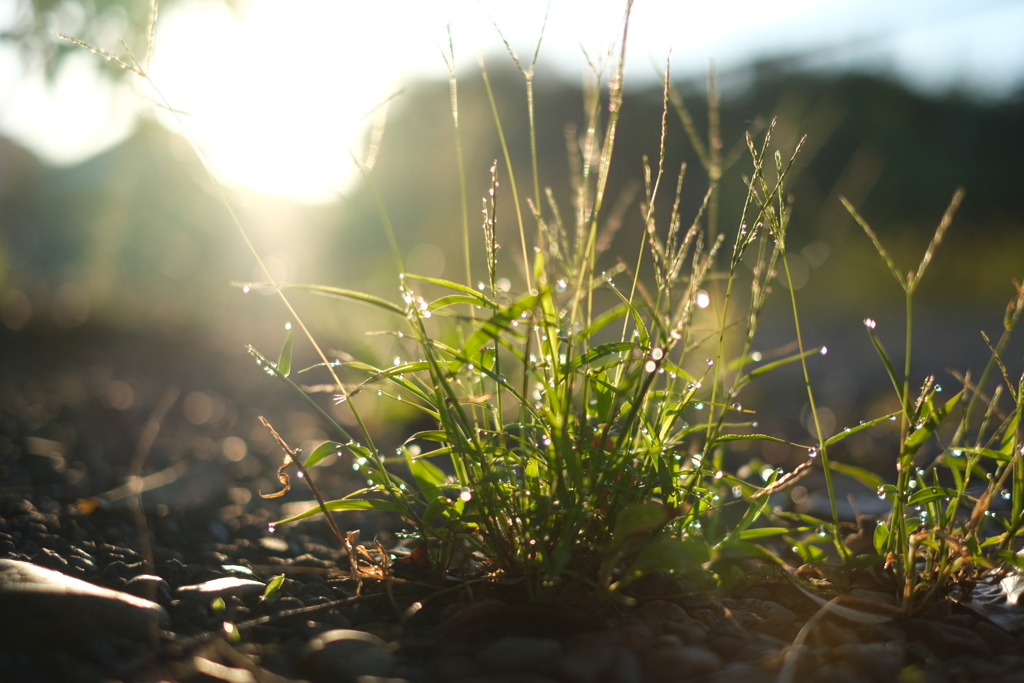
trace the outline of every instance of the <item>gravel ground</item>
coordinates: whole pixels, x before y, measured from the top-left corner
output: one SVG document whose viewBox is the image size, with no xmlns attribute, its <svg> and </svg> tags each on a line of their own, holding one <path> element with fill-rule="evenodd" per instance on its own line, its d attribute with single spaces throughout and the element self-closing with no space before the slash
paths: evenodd
<svg viewBox="0 0 1024 683">
<path fill-rule="evenodd" d="M 786 580 L 767 578 L 731 594 L 680 594 L 670 581 L 655 578 L 640 586 L 635 607 L 588 602 L 557 608 L 529 605 L 517 585 L 455 584 L 443 591 L 418 583 L 410 572 L 388 592 L 378 580 L 358 584 L 346 575 L 348 560 L 319 521 L 269 533 L 267 523 L 280 510 L 251 492 L 273 488 L 270 448 L 262 456 L 247 424 L 258 411 L 274 415 L 293 432 L 288 439 L 316 438 L 315 428 L 279 406 L 273 393 L 256 392 L 222 368 L 220 389 L 189 387 L 187 372 L 169 361 L 163 373 L 178 373 L 183 395 L 146 463 L 151 487 L 144 495 L 153 562 L 149 567 L 126 498 L 117 495 L 144 424 L 167 378 L 108 349 L 107 364 L 69 353 L 67 366 L 42 370 L 32 344 L 21 343 L 0 360 L 0 672 L 1 681 L 295 681 L 372 683 L 381 681 L 625 683 L 691 681 L 850 681 L 1024 681 L 1024 638 L 948 601 L 915 618 L 866 624 L 834 614 L 815 618 L 820 607 Z M 863 579 L 854 596 L 883 613 L 892 599 L 882 585 Z M 388 520 L 354 519 L 364 538 L 390 538 Z M 272 602 L 263 598 L 267 581 L 283 573 L 286 577 Z M 234 405 L 219 395 L 259 396 L 260 406 Z M 96 495 L 114 490 L 97 506 Z"/>
</svg>

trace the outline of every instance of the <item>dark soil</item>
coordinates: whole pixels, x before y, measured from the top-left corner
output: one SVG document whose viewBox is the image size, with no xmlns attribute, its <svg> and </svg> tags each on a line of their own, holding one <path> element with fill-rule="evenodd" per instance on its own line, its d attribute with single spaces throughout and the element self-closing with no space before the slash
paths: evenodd
<svg viewBox="0 0 1024 683">
<path fill-rule="evenodd" d="M 703 681 L 1024 681 L 1024 639 L 949 601 L 916 618 L 866 624 L 833 615 L 814 621 L 801 647 L 791 644 L 820 607 L 780 577 L 747 583 L 733 593 L 681 593 L 681 585 L 655 577 L 638 586 L 633 608 L 584 598 L 556 607 L 529 604 L 518 584 L 452 582 L 438 588 L 423 582 L 413 567 L 401 566 L 389 591 L 381 581 L 348 578 L 349 561 L 322 520 L 268 532 L 284 504 L 310 498 L 304 490 L 270 502 L 255 494 L 277 488 L 275 447 L 255 426 L 256 415 L 266 414 L 292 444 L 324 437 L 315 423 L 239 351 L 237 358 L 149 339 L 122 339 L 85 331 L 58 336 L 22 332 L 0 340 L 0 558 L 27 561 L 109 589 L 150 597 L 165 608 L 168 620 L 157 633 L 131 636 L 83 626 L 72 605 L 56 613 L 11 599 L 0 580 L 3 617 L 0 663 L 0 681 L 431 681 L 452 682 L 513 681 L 583 683 Z M 144 495 L 154 566 L 145 564 L 139 531 L 123 499 L 95 507 L 93 498 L 122 484 L 146 420 L 168 385 L 182 390 L 146 460 L 146 475 L 179 466 L 177 479 Z M 281 574 L 287 577 L 272 602 L 245 586 L 196 600 L 181 588 L 232 577 L 264 583 Z M 343 529 L 394 546 L 397 519 L 338 517 Z M 333 496 L 359 485 L 343 464 L 323 470 L 317 481 Z M 878 579 L 859 584 L 857 598 L 883 603 L 892 599 Z"/>
</svg>

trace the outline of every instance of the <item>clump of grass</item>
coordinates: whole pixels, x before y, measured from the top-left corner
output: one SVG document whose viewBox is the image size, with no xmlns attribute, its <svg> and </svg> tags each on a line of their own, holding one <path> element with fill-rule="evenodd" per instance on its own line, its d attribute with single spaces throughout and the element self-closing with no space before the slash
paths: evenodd
<svg viewBox="0 0 1024 683">
<path fill-rule="evenodd" d="M 785 246 L 792 207 L 784 182 L 803 141 L 787 156 L 771 149 L 774 123 L 742 140 L 751 163 L 740 221 L 731 232 L 719 226 L 718 189 L 723 170 L 741 157 L 723 154 L 715 82 L 709 77 L 709 135 L 704 142 L 665 69 L 660 146 L 655 164 L 645 158 L 641 209 L 645 235 L 633 266 L 597 267 L 629 199 L 604 207 L 621 106 L 629 3 L 617 52 L 609 51 L 610 79 L 604 98 L 595 86 L 587 91 L 585 132 L 567 136 L 573 193 L 565 212 L 549 188 L 541 192 L 534 131 L 532 84 L 538 51 L 527 69 L 512 55 L 527 84 L 533 196 L 522 203 L 486 68 L 480 64 L 505 162 L 491 166 L 491 187 L 482 204 L 482 239 L 487 264 L 485 280 L 473 283 L 453 44 L 449 44 L 450 86 L 461 192 L 466 280 L 457 282 L 405 273 L 385 206 L 372 183 L 372 160 L 358 165 L 375 196 L 399 274 L 400 303 L 342 288 L 274 282 L 247 284 L 275 289 L 317 351 L 337 390 L 336 400 L 351 406 L 362 439 L 357 441 L 291 379 L 291 331 L 276 363 L 251 349 L 261 366 L 293 389 L 338 435 L 304 458 L 286 444 L 280 477 L 293 462 L 318 499 L 318 506 L 276 525 L 323 514 L 347 552 L 357 577 L 362 556 L 387 575 L 387 555 L 378 545 L 376 561 L 333 523 L 333 512 L 376 510 L 398 513 L 421 541 L 419 552 L 439 579 L 469 555 L 493 576 L 520 579 L 533 599 L 547 600 L 579 588 L 628 600 L 629 585 L 650 572 L 674 574 L 694 586 L 728 585 L 736 576 L 735 558 L 784 564 L 764 540 L 781 537 L 803 562 L 822 566 L 831 554 L 821 547 L 831 541 L 843 569 L 876 565 L 895 574 L 906 613 L 958 582 L 966 584 L 1017 562 L 1014 547 L 1024 521 L 1020 409 L 1024 380 L 1012 383 L 1000 355 L 1024 308 L 1024 289 L 1012 301 L 989 365 L 978 383 L 962 376 L 963 390 L 944 403 L 933 377 L 913 393 L 910 362 L 913 295 L 963 196 L 957 192 L 918 268 L 904 279 L 866 221 L 847 204 L 905 292 L 907 319 L 905 370 L 898 374 L 867 319 L 867 331 L 889 374 L 902 408 L 830 437 L 820 428 L 808 362 L 827 349 L 805 347 Z M 328 361 L 288 301 L 289 288 L 376 307 L 393 314 L 402 354 L 392 365 Z M 800 363 L 817 437 L 813 444 L 795 444 L 761 433 L 739 399 L 749 382 L 790 363 Z M 893 515 L 873 532 L 876 555 L 853 558 L 843 542 L 831 476 L 833 470 L 861 480 L 893 502 Z M 368 389 L 424 412 L 437 426 L 411 436 L 394 457 L 384 457 L 350 398 Z M 895 485 L 873 473 L 829 460 L 828 448 L 856 432 L 897 417 L 901 425 Z M 667 119 L 676 112 L 708 175 L 709 189 L 696 215 L 685 217 L 678 210 L 687 168 L 665 169 Z M 786 278 L 798 353 L 768 361 L 752 347 L 773 282 Z M 739 440 L 775 440 L 805 449 L 808 457 L 789 474 L 756 460 L 733 473 L 724 466 L 730 445 Z M 781 511 L 771 499 L 817 466 L 823 469 L 831 510 L 830 521 Z M 368 486 L 339 500 L 326 501 L 305 472 L 349 452 Z M 496 223 L 515 215 L 522 289 L 497 279 Z M 921 447 L 958 419 L 953 433 L 933 462 L 918 462 Z M 1013 502 L 1009 518 L 992 514 L 991 501 L 1008 490 Z M 999 368 L 1012 409 L 1000 408 L 1004 385 L 985 395 L 995 370 Z M 675 174 L 674 193 L 667 217 L 654 208 Z M 511 185 L 512 211 L 496 205 L 499 181 Z M 150 80 L 139 62 L 93 50 Z M 356 384 L 343 384 L 338 373 L 340 365 L 363 376 Z M 984 481 L 982 496 L 968 495 L 971 482 Z M 588 58 L 597 85 L 604 71 Z M 746 257 L 755 264 L 749 274 L 739 267 Z"/>
</svg>

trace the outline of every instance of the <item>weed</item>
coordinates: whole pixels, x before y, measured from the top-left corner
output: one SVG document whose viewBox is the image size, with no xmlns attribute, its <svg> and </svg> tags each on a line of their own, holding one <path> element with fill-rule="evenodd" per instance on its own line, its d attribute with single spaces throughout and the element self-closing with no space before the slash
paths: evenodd
<svg viewBox="0 0 1024 683">
<path fill-rule="evenodd" d="M 785 245 L 792 205 L 783 188 L 802 141 L 786 157 L 772 147 L 773 124 L 746 135 L 734 153 L 723 155 L 714 72 L 709 77 L 709 136 L 704 142 L 665 68 L 660 148 L 656 165 L 645 158 L 641 210 L 646 237 L 632 267 L 597 268 L 630 197 L 604 208 L 620 113 L 630 1 L 618 49 L 591 66 L 593 79 L 585 99 L 586 131 L 568 136 L 572 186 L 571 213 L 562 212 L 550 188 L 542 195 L 537 166 L 532 85 L 540 42 L 528 69 L 511 54 L 527 84 L 533 195 L 523 203 L 485 65 L 480 64 L 505 164 L 491 167 L 491 185 L 482 205 L 486 279 L 474 285 L 470 269 L 471 248 L 452 43 L 447 56 L 461 192 L 466 279 L 463 283 L 405 273 L 384 203 L 372 183 L 372 158 L 358 165 L 375 196 L 399 274 L 400 303 L 343 288 L 274 282 L 248 284 L 276 290 L 315 349 L 337 390 L 336 401 L 351 405 L 363 442 L 357 441 L 291 379 L 291 330 L 276 363 L 251 349 L 261 367 L 291 387 L 338 435 L 304 458 L 279 439 L 287 455 L 278 476 L 293 462 L 313 489 L 318 506 L 275 525 L 324 514 L 359 575 L 362 550 L 333 523 L 333 512 L 371 509 L 396 513 L 416 531 L 420 553 L 439 579 L 458 566 L 522 582 L 532 599 L 545 600 L 579 589 L 628 600 L 629 585 L 653 571 L 674 575 L 688 590 L 733 581 L 736 558 L 784 564 L 765 539 L 782 538 L 805 563 L 821 565 L 830 555 L 819 546 L 831 539 L 842 570 L 877 565 L 898 577 L 903 610 L 909 613 L 957 581 L 965 585 L 1017 561 L 1014 544 L 1024 522 L 1024 478 L 1020 432 L 1022 381 L 1011 382 L 1000 354 L 1024 307 L 1024 289 L 1012 300 L 989 366 L 977 384 L 962 376 L 963 390 L 940 402 L 941 387 L 930 376 L 915 395 L 911 387 L 912 297 L 963 196 L 957 192 L 917 269 L 904 278 L 866 221 L 846 203 L 905 292 L 907 323 L 904 371 L 897 374 L 869 319 L 864 322 L 898 395 L 901 408 L 830 437 L 821 430 L 808 361 L 827 349 L 805 347 Z M 393 315 L 402 352 L 392 365 L 328 360 L 293 310 L 285 291 L 298 290 L 379 308 Z M 800 445 L 760 433 L 739 399 L 749 382 L 791 363 L 800 363 L 815 430 L 816 443 Z M 890 520 L 874 529 L 875 555 L 852 557 L 842 539 L 832 479 L 833 470 L 875 487 L 894 506 Z M 392 458 L 377 449 L 351 397 L 368 390 L 418 409 L 437 425 L 411 436 Z M 901 426 L 895 485 L 866 470 L 829 460 L 828 448 L 859 431 L 898 416 Z M 708 176 L 709 189 L 696 215 L 685 220 L 678 209 L 687 167 L 665 169 L 667 119 L 676 112 Z M 797 352 L 767 361 L 752 346 L 773 282 L 781 276 L 789 286 Z M 499 252 L 496 236 L 498 177 L 512 188 L 522 289 L 496 277 Z M 830 495 L 830 521 L 780 510 L 771 499 L 820 466 Z M 808 458 L 788 474 L 756 459 L 734 473 L 726 470 L 726 454 L 735 442 L 762 440 L 803 448 Z M 752 163 L 741 218 L 729 240 L 719 224 L 718 188 L 724 168 L 738 161 L 745 147 Z M 325 501 L 306 472 L 349 452 L 368 486 L 339 500 Z M 668 217 L 654 209 L 675 172 L 675 192 Z M 990 503 L 1007 490 L 1013 503 L 1009 518 L 994 515 Z M 997 367 L 1013 406 L 1007 413 L 1001 406 L 1003 386 L 984 394 Z M 89 47 L 149 81 L 140 63 Z M 942 453 L 928 464 L 919 461 L 922 445 L 938 439 Z M 607 93 L 601 97 L 602 63 L 611 64 Z M 361 375 L 355 384 L 340 381 L 341 369 Z M 378 546 L 381 572 L 388 574 L 387 555 Z M 954 434 L 945 440 L 940 427 L 956 422 Z M 971 483 L 980 479 L 985 491 L 969 496 Z M 232 218 L 261 265 L 261 260 L 232 212 Z M 653 290 L 640 276 L 652 272 Z"/>
</svg>

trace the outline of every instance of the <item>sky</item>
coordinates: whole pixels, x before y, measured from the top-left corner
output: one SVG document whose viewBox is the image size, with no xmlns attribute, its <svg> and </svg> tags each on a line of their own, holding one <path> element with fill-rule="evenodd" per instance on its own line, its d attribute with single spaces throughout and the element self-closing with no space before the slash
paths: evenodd
<svg viewBox="0 0 1024 683">
<path fill-rule="evenodd" d="M 233 15 L 217 2 L 189 0 L 160 15 L 150 76 L 172 107 L 187 112 L 179 122 L 152 104 L 161 96 L 135 76 L 115 83 L 99 75 L 96 56 L 84 51 L 67 60 L 51 85 L 37 72 L 24 69 L 13 46 L 0 46 L 0 132 L 53 164 L 74 164 L 113 146 L 130 134 L 140 115 L 151 115 L 178 131 L 182 123 L 207 155 L 219 179 L 228 185 L 309 202 L 332 201 L 357 177 L 352 155 L 359 156 L 373 107 L 415 78 L 448 79 L 442 52 L 450 25 L 459 72 L 476 70 L 481 55 L 490 63 L 508 59 L 495 23 L 524 62 L 528 64 L 547 13 L 547 22 L 537 70 L 579 80 L 586 69 L 583 50 L 596 59 L 621 37 L 624 2 L 603 0 L 505 0 L 360 1 L 342 0 L 250 0 L 242 16 Z M 1001 98 L 1024 87 L 1024 0 L 777 0 L 770 5 L 752 0 L 637 0 L 631 15 L 625 79 L 628 88 L 656 84 L 670 51 L 673 76 L 700 77 L 711 58 L 720 72 L 736 71 L 758 59 L 793 57 L 801 68 L 891 74 L 920 91 L 935 93 L 958 89 L 983 98 Z M 0 9 L 0 31 L 11 21 L 11 11 Z M 115 41 L 102 47 L 119 53 Z"/>
</svg>

